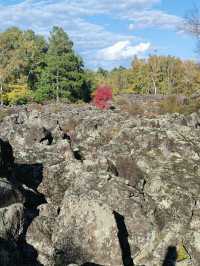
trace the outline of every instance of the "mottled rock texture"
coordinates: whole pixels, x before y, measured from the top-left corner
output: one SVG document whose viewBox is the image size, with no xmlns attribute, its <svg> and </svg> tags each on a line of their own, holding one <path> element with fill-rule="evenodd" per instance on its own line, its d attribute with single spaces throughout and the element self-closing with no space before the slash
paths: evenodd
<svg viewBox="0 0 200 266">
<path fill-rule="evenodd" d="M 100 111 L 89 105 L 81 106 L 58 104 L 50 104 L 45 106 L 33 105 L 19 108 L 12 114 L 4 118 L 0 127 L 0 162 L 2 175 L 0 181 L 0 255 L 1 265 L 42 265 L 47 266 L 88 265 L 111 266 L 168 266 L 200 265 L 200 128 L 195 126 L 200 120 L 200 112 L 186 116 L 178 114 L 154 115 L 153 117 L 136 115 L 134 116 L 122 111 L 117 107 L 112 110 Z M 9 142 L 13 149 L 3 149 Z"/>
</svg>

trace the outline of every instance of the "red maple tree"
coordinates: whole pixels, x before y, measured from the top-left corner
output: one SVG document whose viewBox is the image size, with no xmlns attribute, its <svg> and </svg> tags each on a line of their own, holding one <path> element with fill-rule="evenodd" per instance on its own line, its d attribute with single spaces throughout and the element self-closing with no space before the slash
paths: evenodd
<svg viewBox="0 0 200 266">
<path fill-rule="evenodd" d="M 94 96 L 93 101 L 96 107 L 102 109 L 107 109 L 111 106 L 112 96 L 112 88 L 110 86 L 106 85 L 101 85 L 99 86 L 98 86 L 95 92 Z"/>
</svg>

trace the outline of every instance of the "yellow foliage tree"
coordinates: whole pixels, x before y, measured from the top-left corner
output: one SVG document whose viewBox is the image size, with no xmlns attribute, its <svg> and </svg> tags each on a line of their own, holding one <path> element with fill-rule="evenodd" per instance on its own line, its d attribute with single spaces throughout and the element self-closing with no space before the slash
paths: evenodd
<svg viewBox="0 0 200 266">
<path fill-rule="evenodd" d="M 4 96 L 5 100 L 10 104 L 23 104 L 27 103 L 27 102 L 31 95 L 31 91 L 27 88 L 27 85 L 22 85 L 16 84 L 18 85 L 13 84 L 15 85 L 9 85 L 9 92 L 7 92 Z"/>
</svg>

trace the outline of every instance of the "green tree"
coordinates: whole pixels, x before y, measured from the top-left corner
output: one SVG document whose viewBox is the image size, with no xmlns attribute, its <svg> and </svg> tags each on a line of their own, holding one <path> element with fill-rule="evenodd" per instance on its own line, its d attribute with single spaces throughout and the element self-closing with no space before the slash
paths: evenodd
<svg viewBox="0 0 200 266">
<path fill-rule="evenodd" d="M 17 28 L 13 27 L 2 33 L 0 33 L 0 78 L 1 98 L 1 104 L 3 104 L 3 93 L 6 91 L 7 83 L 11 80 L 15 79 L 17 69 L 14 63 L 15 59 L 15 50 L 19 48 L 19 43 L 20 35 L 22 32 Z M 16 64 L 18 63 L 16 60 Z"/>
<path fill-rule="evenodd" d="M 54 99 L 58 102 L 60 98 L 67 98 L 72 101 L 75 101 L 79 99 L 88 100 L 90 94 L 88 81 L 85 74 L 82 59 L 76 55 L 73 49 L 73 43 L 69 38 L 67 34 L 62 28 L 58 27 L 54 27 L 50 35 L 48 49 L 47 53 L 45 57 L 45 63 L 43 69 L 40 68 L 40 76 L 39 81 L 37 85 L 38 89 L 36 91 L 36 99 L 39 100 L 50 99 Z"/>
<path fill-rule="evenodd" d="M 3 91 L 5 93 L 10 92 L 11 88 L 15 87 L 18 85 L 24 88 L 29 86 L 32 88 L 34 85 L 34 75 L 33 77 L 34 70 L 41 60 L 41 58 L 45 51 L 47 45 L 45 41 L 44 37 L 36 35 L 32 30 L 24 31 L 14 27 L 8 29 L 4 32 L 0 33 L 0 77 L 1 85 L 0 83 L 1 91 L 1 103 Z"/>
</svg>

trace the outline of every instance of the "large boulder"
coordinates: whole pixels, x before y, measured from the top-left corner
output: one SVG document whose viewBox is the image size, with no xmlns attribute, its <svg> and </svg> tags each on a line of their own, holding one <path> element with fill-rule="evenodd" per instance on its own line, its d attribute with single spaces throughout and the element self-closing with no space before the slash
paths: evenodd
<svg viewBox="0 0 200 266">
<path fill-rule="evenodd" d="M 11 240 L 16 241 L 20 238 L 19 237 L 23 230 L 23 222 L 24 212 L 23 205 L 21 204 L 13 204 L 8 207 L 2 208 L 0 208 L 0 218 L 1 216 L 0 223 L 0 238 L 7 240 Z"/>
<path fill-rule="evenodd" d="M 26 235 L 26 240 L 29 245 L 35 248 L 38 252 L 38 259 L 42 265 L 49 266 L 55 266 L 54 263 L 53 257 L 54 253 L 54 250 L 52 238 L 53 229 L 55 225 L 56 219 L 58 215 L 57 208 L 52 204 L 43 204 L 38 207 L 39 214 L 40 215 L 34 218 L 34 219 L 28 228 Z"/>
<path fill-rule="evenodd" d="M 105 204 L 91 195 L 85 195 L 79 196 L 75 194 L 70 194 L 66 193 L 63 202 L 60 214 L 57 220 L 56 226 L 54 228 L 53 236 L 52 241 L 53 239 L 55 250 L 55 259 L 56 265 L 67 265 L 70 263 L 74 263 L 81 264 L 89 262 L 98 264 L 111 266 L 112 265 L 121 266 L 122 264 L 121 252 L 118 237 L 118 231 L 114 216 L 111 209 Z"/>
</svg>

